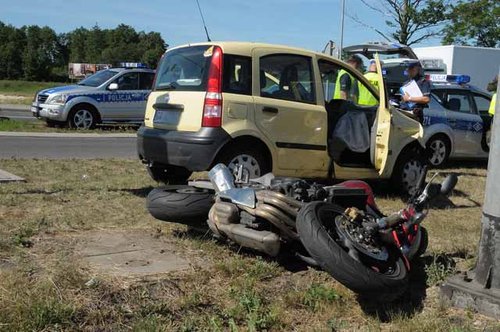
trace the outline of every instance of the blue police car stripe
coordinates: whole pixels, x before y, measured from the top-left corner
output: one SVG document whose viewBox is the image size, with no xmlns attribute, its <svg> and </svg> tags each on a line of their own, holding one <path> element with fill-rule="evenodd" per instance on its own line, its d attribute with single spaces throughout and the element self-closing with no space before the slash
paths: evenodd
<svg viewBox="0 0 500 332">
<path fill-rule="evenodd" d="M 477 121 L 470 121 L 461 119 L 457 119 L 451 124 L 449 123 L 447 118 L 435 116 L 424 116 L 423 126 L 426 127 L 436 124 L 444 124 L 449 126 L 453 129 L 465 131 L 480 132 L 482 131 L 483 127 L 482 123 Z"/>
<path fill-rule="evenodd" d="M 103 102 L 110 103 L 121 103 L 142 102 L 146 100 L 148 93 L 141 92 L 125 93 L 121 93 L 118 92 L 114 93 L 104 93 L 82 94 L 77 94 L 68 96 L 67 102 L 75 98 L 81 97 L 85 97 L 93 99 L 99 103 Z"/>
</svg>

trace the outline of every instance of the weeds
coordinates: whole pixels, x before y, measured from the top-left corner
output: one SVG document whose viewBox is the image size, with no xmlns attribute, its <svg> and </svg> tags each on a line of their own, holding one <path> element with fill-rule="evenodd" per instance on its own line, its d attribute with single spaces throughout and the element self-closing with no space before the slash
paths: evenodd
<svg viewBox="0 0 500 332">
<path fill-rule="evenodd" d="M 308 308 L 315 311 L 321 308 L 325 303 L 328 304 L 332 303 L 341 298 L 334 289 L 325 286 L 321 284 L 314 283 L 306 290 L 303 296 L 302 303 Z"/>
<path fill-rule="evenodd" d="M 425 271 L 427 276 L 427 283 L 430 287 L 438 284 L 445 280 L 447 277 L 455 272 L 455 264 L 453 260 L 449 258 L 444 255 L 434 255 L 433 260 L 430 264 L 425 267 Z"/>
</svg>

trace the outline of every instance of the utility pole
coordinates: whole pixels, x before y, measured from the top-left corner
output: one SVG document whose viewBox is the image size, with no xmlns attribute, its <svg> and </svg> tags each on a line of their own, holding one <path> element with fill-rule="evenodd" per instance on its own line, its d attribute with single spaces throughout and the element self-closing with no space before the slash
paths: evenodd
<svg viewBox="0 0 500 332">
<path fill-rule="evenodd" d="M 344 27 L 345 9 L 345 0 L 342 0 L 341 17 L 341 31 L 340 42 L 340 46 L 338 50 L 338 58 L 341 59 L 342 57 L 343 44 L 344 32 Z"/>
<path fill-rule="evenodd" d="M 441 288 L 443 295 L 450 301 L 453 306 L 472 309 L 480 313 L 500 319 L 500 203 L 500 184 L 498 180 L 500 176 L 500 118 L 500 84 L 497 85 L 496 115 L 492 125 L 492 135 L 490 145 L 485 197 L 481 222 L 481 235 L 478 252 L 478 259 L 474 269 L 465 273 L 448 278 Z"/>
</svg>

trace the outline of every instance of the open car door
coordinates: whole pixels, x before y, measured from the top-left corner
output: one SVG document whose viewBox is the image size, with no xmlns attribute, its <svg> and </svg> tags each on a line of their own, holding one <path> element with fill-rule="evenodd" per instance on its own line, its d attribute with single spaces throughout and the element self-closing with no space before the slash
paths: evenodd
<svg viewBox="0 0 500 332">
<path fill-rule="evenodd" d="M 379 94 L 380 98 L 379 102 L 379 106 L 374 124 L 372 128 L 371 151 L 371 159 L 373 165 L 380 175 L 384 172 L 390 152 L 389 142 L 391 131 L 391 114 L 386 93 L 385 84 L 379 84 Z M 375 57 L 379 82 L 383 82 L 382 70 L 378 54 L 375 54 Z"/>
</svg>

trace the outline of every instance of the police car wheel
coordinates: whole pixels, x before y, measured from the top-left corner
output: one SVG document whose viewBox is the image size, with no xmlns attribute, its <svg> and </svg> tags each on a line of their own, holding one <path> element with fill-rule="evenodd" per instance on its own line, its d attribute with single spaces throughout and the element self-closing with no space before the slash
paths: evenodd
<svg viewBox="0 0 500 332">
<path fill-rule="evenodd" d="M 433 166 L 440 166 L 444 164 L 447 160 L 450 152 L 450 145 L 447 139 L 441 136 L 437 136 L 430 139 L 427 144 L 428 153 L 429 159 L 429 163 Z"/>
<path fill-rule="evenodd" d="M 88 107 L 82 106 L 73 110 L 70 114 L 69 123 L 71 128 L 80 129 L 92 129 L 96 127 L 97 121 L 97 117 L 94 110 Z"/>
</svg>

